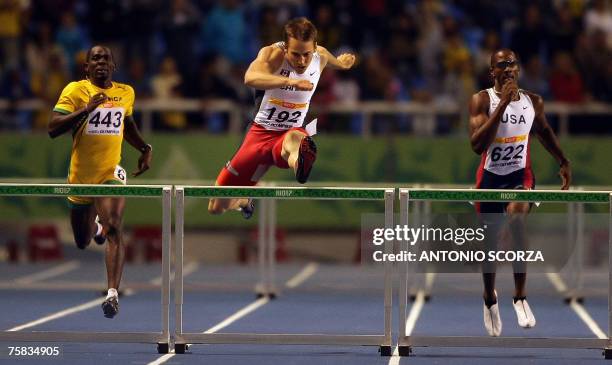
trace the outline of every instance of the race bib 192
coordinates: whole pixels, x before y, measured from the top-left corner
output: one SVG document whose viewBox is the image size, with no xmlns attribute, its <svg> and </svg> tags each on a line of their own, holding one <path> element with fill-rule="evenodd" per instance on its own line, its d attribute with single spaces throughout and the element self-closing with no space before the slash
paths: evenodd
<svg viewBox="0 0 612 365">
<path fill-rule="evenodd" d="M 86 134 L 91 135 L 109 135 L 116 136 L 121 134 L 121 127 L 125 113 L 125 109 L 121 107 L 112 107 L 110 108 L 97 108 L 89 114 L 87 121 Z"/>
</svg>

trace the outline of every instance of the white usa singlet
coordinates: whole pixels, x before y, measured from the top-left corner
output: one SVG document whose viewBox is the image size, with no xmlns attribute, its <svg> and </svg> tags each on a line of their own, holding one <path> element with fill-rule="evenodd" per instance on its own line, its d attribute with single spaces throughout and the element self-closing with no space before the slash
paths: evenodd
<svg viewBox="0 0 612 365">
<path fill-rule="evenodd" d="M 506 175 L 531 165 L 529 160 L 529 137 L 535 114 L 535 110 L 531 98 L 523 91 L 519 89 L 519 100 L 510 102 L 506 108 L 500 122 L 494 141 L 487 150 L 484 165 L 484 169 L 497 175 Z M 489 116 L 493 113 L 499 104 L 500 99 L 492 87 L 487 90 L 490 102 L 489 107 Z"/>
<path fill-rule="evenodd" d="M 310 64 L 302 74 L 297 73 L 285 58 L 279 69 L 274 72 L 274 74 L 295 79 L 301 79 L 309 81 L 314 85 L 312 90 L 308 91 L 297 91 L 294 87 L 290 86 L 274 89 L 256 91 L 256 101 L 261 100 L 258 111 L 253 121 L 269 130 L 286 130 L 295 127 L 302 127 L 306 114 L 309 108 L 311 98 L 317 86 L 321 71 L 321 56 L 315 51 L 313 54 Z M 284 42 L 275 43 L 276 47 L 284 48 Z"/>
</svg>

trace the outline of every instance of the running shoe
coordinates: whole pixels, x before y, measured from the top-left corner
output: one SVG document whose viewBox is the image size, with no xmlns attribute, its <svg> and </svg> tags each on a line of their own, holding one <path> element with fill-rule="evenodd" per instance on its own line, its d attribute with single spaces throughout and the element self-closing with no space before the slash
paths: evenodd
<svg viewBox="0 0 612 365">
<path fill-rule="evenodd" d="M 102 309 L 106 318 L 112 318 L 118 313 L 119 309 L 118 297 L 116 296 L 111 296 L 107 298 L 106 298 L 104 302 L 102 304 Z"/>
<path fill-rule="evenodd" d="M 297 160 L 296 179 L 299 183 L 303 184 L 307 182 L 309 176 L 316 158 L 317 149 L 315 144 L 313 140 L 310 136 L 306 136 L 306 137 L 302 139 L 299 150 L 299 155 Z"/>
<path fill-rule="evenodd" d="M 517 320 L 520 327 L 527 328 L 533 328 L 536 324 L 536 320 L 525 297 L 521 298 L 516 298 L 513 301 L 513 306 L 517 316 Z"/>
</svg>

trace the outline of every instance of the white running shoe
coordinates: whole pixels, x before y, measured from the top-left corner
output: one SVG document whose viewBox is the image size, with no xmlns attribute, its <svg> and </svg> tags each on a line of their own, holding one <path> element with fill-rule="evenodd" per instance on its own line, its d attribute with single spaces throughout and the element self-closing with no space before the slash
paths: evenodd
<svg viewBox="0 0 612 365">
<path fill-rule="evenodd" d="M 526 328 L 533 328 L 536 324 L 536 320 L 534 316 L 526 299 L 522 299 L 515 302 L 513 301 L 513 306 L 516 313 L 519 326 Z"/>
<path fill-rule="evenodd" d="M 485 328 L 487 332 L 490 336 L 497 337 L 501 335 L 502 329 L 502 322 L 500 316 L 498 303 L 495 304 L 488 308 L 485 302 L 483 305 L 484 322 Z M 495 296 L 497 299 L 497 293 L 495 290 Z"/>
</svg>

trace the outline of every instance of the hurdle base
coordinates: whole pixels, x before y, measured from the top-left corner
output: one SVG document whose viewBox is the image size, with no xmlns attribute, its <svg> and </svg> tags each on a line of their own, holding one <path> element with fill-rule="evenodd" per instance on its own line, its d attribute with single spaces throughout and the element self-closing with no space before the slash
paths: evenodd
<svg viewBox="0 0 612 365">
<path fill-rule="evenodd" d="M 188 350 L 189 347 L 188 344 L 180 343 L 175 343 L 174 349 L 176 354 L 184 354 L 186 350 Z"/>
<path fill-rule="evenodd" d="M 169 344 L 167 343 L 157 343 L 157 352 L 160 354 L 165 354 L 169 353 Z"/>
<path fill-rule="evenodd" d="M 410 356 L 410 355 L 412 352 L 412 348 L 409 346 L 398 346 L 398 352 L 399 356 L 403 357 Z"/>
<path fill-rule="evenodd" d="M 392 354 L 391 346 L 386 346 L 384 345 L 379 347 L 379 351 L 381 355 L 381 356 L 386 357 L 390 357 Z"/>
</svg>

